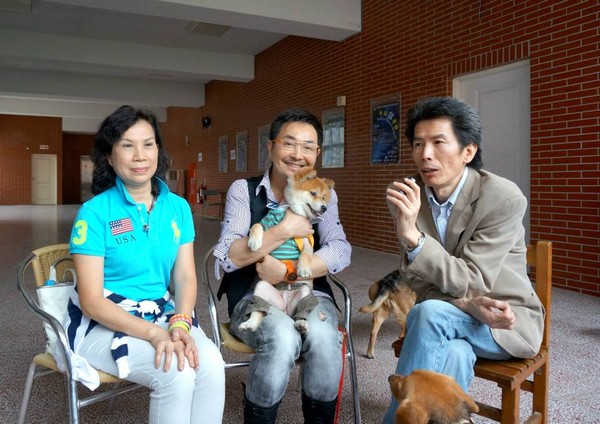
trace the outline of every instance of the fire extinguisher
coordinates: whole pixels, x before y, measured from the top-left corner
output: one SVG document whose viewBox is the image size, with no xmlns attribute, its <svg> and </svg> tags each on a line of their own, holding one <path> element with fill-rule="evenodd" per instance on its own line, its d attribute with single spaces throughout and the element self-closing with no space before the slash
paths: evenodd
<svg viewBox="0 0 600 424">
<path fill-rule="evenodd" d="M 202 204 L 204 201 L 204 191 L 207 190 L 206 181 L 206 179 L 203 179 L 203 181 L 198 192 L 197 200 L 198 202 L 196 203 Z"/>
</svg>

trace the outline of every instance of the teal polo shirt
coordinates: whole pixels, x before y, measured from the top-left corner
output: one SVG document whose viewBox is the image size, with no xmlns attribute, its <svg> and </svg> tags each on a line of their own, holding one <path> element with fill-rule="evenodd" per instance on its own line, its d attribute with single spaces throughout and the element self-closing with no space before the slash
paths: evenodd
<svg viewBox="0 0 600 424">
<path fill-rule="evenodd" d="M 133 300 L 157 299 L 163 296 L 169 285 L 171 272 L 180 246 L 194 241 L 195 234 L 193 221 L 189 206 L 185 199 L 170 192 L 166 184 L 158 178 L 160 192 L 149 215 L 144 204 L 137 204 L 128 193 L 121 180 L 117 177 L 115 186 L 97 195 L 82 205 L 73 225 L 70 241 L 70 250 L 72 254 L 78 254 L 104 257 L 104 288 Z"/>
</svg>

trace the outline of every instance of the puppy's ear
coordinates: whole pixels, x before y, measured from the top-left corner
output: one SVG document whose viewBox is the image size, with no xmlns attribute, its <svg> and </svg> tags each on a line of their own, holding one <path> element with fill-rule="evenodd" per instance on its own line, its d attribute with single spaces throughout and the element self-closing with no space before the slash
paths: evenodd
<svg viewBox="0 0 600 424">
<path fill-rule="evenodd" d="M 327 186 L 330 191 L 333 189 L 335 184 L 333 180 L 325 178 L 322 178 L 323 181 Z"/>
<path fill-rule="evenodd" d="M 390 389 L 395 399 L 400 403 L 404 398 L 404 394 L 402 390 L 405 381 L 405 377 L 398 374 L 388 376 L 388 380 L 390 387 Z"/>
<path fill-rule="evenodd" d="M 304 168 L 299 170 L 293 175 L 297 183 L 308 181 L 313 179 L 316 178 L 317 174 L 316 170 L 312 169 Z"/>
</svg>

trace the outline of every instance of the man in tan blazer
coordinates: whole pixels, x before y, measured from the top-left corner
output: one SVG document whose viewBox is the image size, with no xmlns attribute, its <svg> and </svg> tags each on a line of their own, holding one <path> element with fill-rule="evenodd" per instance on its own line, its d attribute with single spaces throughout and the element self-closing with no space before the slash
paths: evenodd
<svg viewBox="0 0 600 424">
<path fill-rule="evenodd" d="M 417 369 L 424 369 L 451 375 L 466 392 L 474 376 L 473 367 L 477 356 L 492 359 L 524 358 L 534 356 L 539 349 L 542 338 L 544 311 L 527 275 L 523 220 L 528 201 L 517 186 L 509 180 L 482 170 L 481 127 L 479 115 L 469 106 L 457 98 L 424 98 L 409 111 L 406 128 L 406 133 L 418 171 L 414 179 L 404 178 L 389 185 L 386 192 L 387 200 L 400 243 L 401 277 L 417 294 L 417 303 L 408 316 L 406 334 L 395 373 L 406 375 Z M 384 421 L 391 424 L 398 404 L 393 400 Z"/>
</svg>

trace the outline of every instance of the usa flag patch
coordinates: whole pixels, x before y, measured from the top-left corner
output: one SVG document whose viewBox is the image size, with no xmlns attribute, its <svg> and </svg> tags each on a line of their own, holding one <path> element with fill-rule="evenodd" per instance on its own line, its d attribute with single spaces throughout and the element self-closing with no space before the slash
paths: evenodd
<svg viewBox="0 0 600 424">
<path fill-rule="evenodd" d="M 109 222 L 109 226 L 112 234 L 114 236 L 128 232 L 133 231 L 133 227 L 130 217 L 121 219 Z"/>
</svg>

